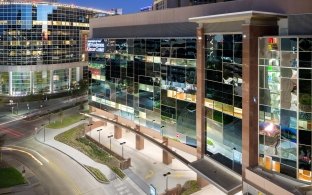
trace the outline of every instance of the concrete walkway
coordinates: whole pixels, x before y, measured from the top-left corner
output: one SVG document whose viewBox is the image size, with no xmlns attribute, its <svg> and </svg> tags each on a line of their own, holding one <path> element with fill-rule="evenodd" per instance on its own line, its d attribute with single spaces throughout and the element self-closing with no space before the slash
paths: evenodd
<svg viewBox="0 0 312 195">
<path fill-rule="evenodd" d="M 75 127 L 86 122 L 81 121 L 79 122 L 64 128 L 58 129 L 48 129 L 50 128 L 41 129 L 36 133 L 35 138 L 36 140 L 53 148 L 65 154 L 82 166 L 85 165 L 93 167 L 98 169 L 111 181 L 112 181 L 110 185 L 115 188 L 121 194 L 147 194 L 143 190 L 138 187 L 133 181 L 128 178 L 121 180 L 117 178 L 115 173 L 110 170 L 107 166 L 96 162 L 81 152 L 67 145 L 57 141 L 54 138 L 55 136 Z"/>
<path fill-rule="evenodd" d="M 121 142 L 127 142 L 123 147 L 125 158 L 131 158 L 131 167 L 125 172 L 136 184 L 142 188 L 147 187 L 151 184 L 156 188 L 158 194 L 165 192 L 166 186 L 166 178 L 162 175 L 168 172 L 172 173 L 168 177 L 168 189 L 174 188 L 178 184 L 182 185 L 189 180 L 197 180 L 197 174 L 177 159 L 173 159 L 171 164 L 167 165 L 162 163 L 162 149 L 147 140 L 144 141 L 144 149 L 140 150 L 136 150 L 136 145 L 135 134 L 122 128 L 122 138 L 117 140 L 112 137 L 111 144 L 111 150 L 120 155 L 122 154 L 122 149 L 120 145 Z M 114 125 L 110 123 L 106 123 L 108 124 L 94 129 L 92 131 L 86 133 L 96 141 L 100 141 L 101 144 L 108 148 L 110 147 L 110 144 L 108 136 L 114 134 Z M 212 185 L 208 185 L 196 194 L 200 195 L 224 195 L 223 192 Z M 176 152 L 185 158 L 190 161 L 195 161 L 197 157 L 174 148 L 171 148 Z M 92 120 L 97 121 L 97 118 Z"/>
<path fill-rule="evenodd" d="M 135 138 L 134 134 L 130 133 L 123 129 L 123 138 L 118 140 L 112 139 L 112 149 L 116 154 L 121 154 L 121 147 L 119 143 L 125 141 L 126 143 L 124 147 L 124 157 L 127 158 L 131 157 L 131 168 L 125 171 L 125 172 L 128 177 L 122 182 L 130 182 L 132 187 L 134 188 L 142 194 L 149 194 L 149 185 L 151 184 L 156 187 L 158 195 L 164 192 L 166 187 L 165 183 L 166 179 L 162 176 L 165 172 L 172 172 L 168 179 L 168 189 L 172 188 L 179 184 L 183 185 L 186 180 L 196 180 L 196 173 L 192 171 L 182 163 L 175 159 L 173 159 L 172 164 L 166 165 L 162 163 L 162 150 L 151 143 L 145 141 L 145 145 L 144 149 L 139 151 L 135 149 Z M 44 132 L 42 128 L 37 132 L 36 139 L 40 142 L 48 145 L 64 153 L 81 165 L 88 165 L 97 168 L 108 177 L 108 179 L 112 181 L 116 179 L 115 175 L 107 166 L 94 161 L 84 154 L 73 148 L 55 140 L 55 136 L 81 124 L 85 123 L 85 121 L 81 121 L 77 123 L 62 129 L 53 129 L 45 128 L 45 142 L 44 139 Z M 109 148 L 109 139 L 106 137 L 113 134 L 114 130 L 112 123 L 107 125 L 97 128 L 88 133 L 93 139 L 97 141 L 100 139 L 101 144 Z M 202 195 L 200 194 L 211 195 L 221 195 L 225 194 L 211 184 L 195 194 Z M 176 152 L 182 154 L 190 160 L 196 160 L 196 157 L 177 150 Z M 98 129 L 102 129 L 100 137 L 99 134 Z"/>
</svg>

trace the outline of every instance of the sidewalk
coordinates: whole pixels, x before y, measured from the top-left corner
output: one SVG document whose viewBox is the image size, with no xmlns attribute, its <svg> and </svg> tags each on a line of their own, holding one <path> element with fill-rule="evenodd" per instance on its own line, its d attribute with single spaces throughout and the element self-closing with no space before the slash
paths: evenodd
<svg viewBox="0 0 312 195">
<path fill-rule="evenodd" d="M 105 165 L 96 162 L 84 154 L 77 150 L 67 145 L 57 141 L 53 138 L 57 135 L 77 126 L 86 122 L 81 121 L 79 122 L 64 128 L 58 129 L 53 129 L 45 128 L 45 142 L 44 139 L 44 132 L 42 128 L 35 136 L 35 139 L 40 142 L 49 146 L 63 153 L 68 156 L 82 166 L 85 165 L 93 167 L 98 169 L 111 181 L 112 181 L 109 185 L 114 188 L 118 191 L 122 190 L 126 191 L 133 192 L 132 194 L 146 194 L 132 181 L 128 178 L 122 179 L 124 180 L 119 180 L 113 171 Z M 119 192 L 123 194 L 123 191 Z M 102 184 L 105 185 L 107 184 Z"/>
<path fill-rule="evenodd" d="M 40 185 L 40 183 L 33 172 L 26 166 L 20 162 L 14 159 L 9 157 L 5 157 L 5 155 L 4 154 L 4 158 L 7 163 L 12 167 L 13 167 L 19 171 L 24 177 L 26 181 L 26 184 L 24 184 L 7 188 L 4 188 L 0 189 L 0 194 L 13 194 L 21 192 L 24 194 L 34 194 L 34 187 L 41 188 L 40 190 L 43 191 L 43 189 Z M 35 190 L 38 191 L 38 189 Z"/>
<path fill-rule="evenodd" d="M 157 193 L 161 194 L 161 193 L 165 192 L 166 186 L 166 178 L 162 175 L 168 172 L 172 173 L 168 177 L 168 189 L 172 188 L 179 184 L 183 185 L 188 180 L 197 180 L 197 174 L 181 162 L 176 159 L 173 159 L 171 164 L 167 165 L 162 163 L 162 150 L 147 140 L 144 140 L 144 149 L 140 150 L 135 150 L 136 143 L 135 138 L 135 134 L 123 129 L 122 132 L 122 138 L 117 140 L 112 138 L 111 142 L 112 144 L 110 149 L 121 156 L 122 150 L 120 143 L 122 142 L 126 142 L 123 149 L 125 158 L 131 158 L 131 167 L 125 173 L 139 186 L 148 186 L 151 184 L 157 189 Z M 108 148 L 110 147 L 108 136 L 114 134 L 114 125 L 107 122 L 107 125 L 96 128 L 90 132 L 86 133 L 98 142 L 100 138 L 101 144 Z M 224 193 L 211 184 L 194 194 L 199 195 L 224 195 Z M 197 157 L 174 148 L 171 148 L 190 161 L 195 161 Z M 103 129 L 100 131 L 96 130 Z"/>
<path fill-rule="evenodd" d="M 124 158 L 131 158 L 131 167 L 127 170 L 125 172 L 128 177 L 121 182 L 129 182 L 133 188 L 134 188 L 142 194 L 148 194 L 149 186 L 151 184 L 156 187 L 158 195 L 164 192 L 166 188 L 166 178 L 162 175 L 168 172 L 172 173 L 168 177 L 168 189 L 172 188 L 179 184 L 183 185 L 186 180 L 196 180 L 197 174 L 191 170 L 185 165 L 174 158 L 169 166 L 162 163 L 162 149 L 145 140 L 145 144 L 144 149 L 139 151 L 135 149 L 135 135 L 123 129 L 123 136 L 120 140 L 111 139 L 112 143 L 111 147 L 114 152 L 121 155 L 122 150 L 120 143 L 125 141 L 124 150 Z M 116 179 L 115 174 L 106 166 L 94 161 L 84 154 L 73 148 L 55 140 L 54 139 L 55 136 L 81 124 L 85 123 L 83 120 L 68 127 L 60 129 L 52 129 L 46 128 L 45 137 L 45 143 L 44 140 L 44 134 L 43 129 L 36 134 L 36 140 L 52 147 L 64 153 L 81 165 L 88 165 L 97 168 L 108 177 L 110 181 Z M 108 135 L 112 135 L 114 131 L 114 126 L 108 122 L 107 126 L 98 127 L 87 133 L 89 135 L 96 141 L 100 140 L 101 144 L 108 148 L 109 148 L 109 140 Z M 198 195 L 222 195 L 225 194 L 212 185 L 208 185 L 195 194 Z M 191 161 L 196 160 L 196 157 L 175 149 L 180 154 L 187 158 Z M 116 187 L 114 183 L 111 187 Z M 102 128 L 102 131 L 96 131 Z"/>
</svg>

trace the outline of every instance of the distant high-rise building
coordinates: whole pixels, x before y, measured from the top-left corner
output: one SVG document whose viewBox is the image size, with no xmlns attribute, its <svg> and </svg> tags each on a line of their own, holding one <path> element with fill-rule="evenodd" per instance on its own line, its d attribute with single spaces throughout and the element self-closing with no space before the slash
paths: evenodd
<svg viewBox="0 0 312 195">
<path fill-rule="evenodd" d="M 158 10 L 171 8 L 182 7 L 196 5 L 204 4 L 215 3 L 230 1 L 234 1 L 232 0 L 154 0 L 153 6 L 153 10 Z"/>
<path fill-rule="evenodd" d="M 104 12 L 104 11 L 56 3 L 56 0 L 17 0 L 7 0 L 0 3 L 0 95 L 16 96 L 43 93 L 55 93 L 68 90 L 76 86 L 83 76 L 83 70 L 87 71 L 87 59 L 86 50 L 89 28 L 89 19 L 95 14 Z"/>
<path fill-rule="evenodd" d="M 54 3 L 59 1 L 57 0 L 0 0 L 0 2 L 30 2 L 34 3 L 45 2 L 49 2 Z"/>
</svg>

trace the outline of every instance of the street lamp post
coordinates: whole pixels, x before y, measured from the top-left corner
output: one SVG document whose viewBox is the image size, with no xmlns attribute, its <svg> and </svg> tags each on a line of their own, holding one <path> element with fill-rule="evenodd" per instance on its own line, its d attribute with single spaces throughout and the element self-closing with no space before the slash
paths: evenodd
<svg viewBox="0 0 312 195">
<path fill-rule="evenodd" d="M 111 150 L 111 139 L 113 136 L 114 135 L 109 135 L 108 137 L 110 140 L 110 152 Z"/>
<path fill-rule="evenodd" d="M 100 133 L 102 130 L 103 129 L 98 129 L 97 132 L 99 132 L 99 144 L 100 142 Z"/>
<path fill-rule="evenodd" d="M 123 145 L 127 142 L 121 142 L 120 144 L 122 147 L 122 158 L 124 158 L 124 156 L 123 153 L 124 155 L 123 149 Z"/>
<path fill-rule="evenodd" d="M 48 114 L 49 123 L 50 125 L 51 115 L 50 110 L 49 109 L 47 110 Z"/>
<path fill-rule="evenodd" d="M 166 194 L 168 190 L 168 175 L 172 174 L 170 173 L 172 172 L 168 172 L 162 175 L 165 177 L 166 177 Z"/>
<path fill-rule="evenodd" d="M 109 150 L 112 151 L 112 139 L 113 135 L 110 135 L 106 137 L 109 138 Z"/>
<path fill-rule="evenodd" d="M 43 139 L 44 137 L 44 143 L 45 141 L 45 124 L 40 125 L 43 127 L 44 133 Z"/>
<path fill-rule="evenodd" d="M 160 127 L 161 131 L 161 135 L 163 136 L 163 128 L 166 126 L 162 126 Z"/>
<path fill-rule="evenodd" d="M 93 124 L 92 123 L 87 125 L 89 128 L 90 136 L 91 138 L 91 127 Z"/>
<path fill-rule="evenodd" d="M 232 170 L 234 170 L 235 161 L 234 160 L 234 153 L 236 150 L 236 148 L 234 146 L 232 149 L 233 153 L 232 151 L 233 155 L 232 158 L 233 156 L 232 161 Z"/>
</svg>

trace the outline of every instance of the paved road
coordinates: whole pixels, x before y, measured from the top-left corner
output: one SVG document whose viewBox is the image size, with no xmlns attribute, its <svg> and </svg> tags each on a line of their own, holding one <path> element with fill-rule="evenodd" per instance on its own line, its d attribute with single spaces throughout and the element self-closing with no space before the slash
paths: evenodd
<svg viewBox="0 0 312 195">
<path fill-rule="evenodd" d="M 30 138 L 15 146 L 9 146 L 7 147 L 12 148 L 30 153 L 34 157 L 19 151 L 5 151 L 4 154 L 6 157 L 13 158 L 21 162 L 31 170 L 35 174 L 37 181 L 38 179 L 41 184 L 20 194 L 36 194 L 40 195 L 51 194 L 60 194 L 73 195 L 77 194 L 94 195 L 100 195 L 98 194 L 107 195 L 138 195 L 135 193 L 130 191 L 133 185 L 129 182 L 129 178 L 123 181 L 117 180 L 112 181 L 110 184 L 102 184 L 97 181 L 81 166 L 66 155 L 47 146 L 39 143 L 32 138 Z"/>
<path fill-rule="evenodd" d="M 5 143 L 8 144 L 12 144 L 16 142 L 19 142 L 28 137 L 34 134 L 36 129 L 42 128 L 41 124 L 48 124 L 50 119 L 51 123 L 55 120 L 59 120 L 59 115 L 57 114 L 51 114 L 50 116 L 48 115 L 43 116 L 31 121 L 29 120 L 24 120 L 23 117 L 14 115 L 7 115 L 1 118 L 0 119 L 0 135 L 5 135 Z M 67 109 L 67 110 L 63 111 L 63 117 L 67 117 L 65 116 L 75 113 L 80 113 L 79 106 L 68 109 Z"/>
<path fill-rule="evenodd" d="M 83 167 L 66 155 L 50 147 L 40 143 L 34 139 L 35 129 L 41 128 L 41 125 L 49 123 L 49 116 L 47 115 L 32 121 L 23 120 L 22 116 L 14 115 L 10 115 L 10 113 L 6 112 L 8 114 L 0 118 L 0 135 L 6 134 L 5 145 L 20 150 L 30 153 L 33 157 L 28 155 L 23 152 L 17 151 L 6 151 L 5 155 L 10 158 L 14 158 L 23 164 L 35 174 L 36 179 L 40 181 L 40 185 L 25 191 L 21 194 L 69 194 L 83 194 L 124 195 L 135 195 L 140 194 L 134 187 L 132 181 L 128 178 L 122 181 L 117 179 L 108 184 L 101 184 L 90 175 Z M 77 107 L 64 111 L 63 117 L 71 114 L 80 112 L 79 107 Z M 59 118 L 58 114 L 53 114 L 50 119 L 51 122 Z M 34 156 L 37 160 L 33 158 Z"/>
</svg>

